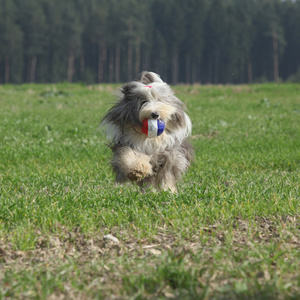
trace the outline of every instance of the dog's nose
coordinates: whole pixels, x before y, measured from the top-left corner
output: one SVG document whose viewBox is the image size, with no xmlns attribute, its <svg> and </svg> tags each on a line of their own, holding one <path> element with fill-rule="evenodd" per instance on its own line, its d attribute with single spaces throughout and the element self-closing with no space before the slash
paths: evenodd
<svg viewBox="0 0 300 300">
<path fill-rule="evenodd" d="M 157 119 L 159 116 L 160 115 L 156 112 L 153 112 L 151 115 L 151 116 L 153 119 Z"/>
</svg>

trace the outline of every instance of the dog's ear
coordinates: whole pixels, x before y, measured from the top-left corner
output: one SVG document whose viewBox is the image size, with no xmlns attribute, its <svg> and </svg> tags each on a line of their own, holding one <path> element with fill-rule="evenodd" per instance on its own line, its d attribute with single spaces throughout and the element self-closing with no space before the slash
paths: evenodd
<svg viewBox="0 0 300 300">
<path fill-rule="evenodd" d="M 186 126 L 186 122 L 184 113 L 182 112 L 176 112 L 176 113 L 172 115 L 171 120 L 174 124 L 175 125 L 180 127 L 184 127 Z"/>
<path fill-rule="evenodd" d="M 153 72 L 143 71 L 144 72 L 140 73 L 136 79 L 136 81 L 142 82 L 144 84 L 149 84 L 155 82 L 163 82 L 159 75 Z"/>
<path fill-rule="evenodd" d="M 136 84 L 134 82 L 130 82 L 128 83 L 127 83 L 123 86 L 121 90 L 124 95 L 127 95 L 131 94 L 133 89 L 136 88 Z"/>
<path fill-rule="evenodd" d="M 127 83 L 126 83 L 121 90 L 123 94 L 123 96 L 122 98 L 125 102 L 135 100 L 142 98 L 146 98 L 147 96 L 147 92 L 149 92 L 142 83 L 135 81 Z"/>
</svg>

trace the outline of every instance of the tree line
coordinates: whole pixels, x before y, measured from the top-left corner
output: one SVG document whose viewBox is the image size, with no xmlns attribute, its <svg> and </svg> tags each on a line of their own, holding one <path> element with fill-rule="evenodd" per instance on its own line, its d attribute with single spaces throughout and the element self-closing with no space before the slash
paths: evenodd
<svg viewBox="0 0 300 300">
<path fill-rule="evenodd" d="M 157 72 L 167 81 L 173 83 L 246 83 L 283 80 L 300 81 L 300 0 L 128 0 L 0 0 L 0 83 L 47 82 L 59 82 L 63 81 L 95 83 L 108 82 L 122 82 L 130 80 L 143 69 Z"/>
</svg>

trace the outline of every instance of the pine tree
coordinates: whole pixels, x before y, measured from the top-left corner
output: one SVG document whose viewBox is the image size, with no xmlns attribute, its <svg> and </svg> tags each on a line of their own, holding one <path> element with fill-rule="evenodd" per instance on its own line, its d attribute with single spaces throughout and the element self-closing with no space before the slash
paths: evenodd
<svg viewBox="0 0 300 300">
<path fill-rule="evenodd" d="M 300 55 L 299 57 L 300 49 L 300 1 L 299 0 L 295 1 L 285 1 L 283 4 L 284 7 L 283 12 L 283 20 L 286 43 L 286 46 L 282 60 L 281 66 L 282 74 L 285 79 L 291 77 L 291 74 L 298 74 L 298 83 L 300 78 Z"/>
<path fill-rule="evenodd" d="M 180 47 L 185 35 L 187 26 L 186 20 L 184 14 L 184 9 L 181 8 L 182 1 L 177 0 L 169 1 L 159 0 L 153 1 L 153 7 L 152 11 L 156 11 L 155 20 L 155 24 L 159 33 L 166 44 L 167 48 L 168 58 L 169 72 L 171 79 L 170 81 L 173 83 L 177 83 L 179 78 L 179 53 Z"/>
<path fill-rule="evenodd" d="M 105 65 L 106 60 L 107 56 L 107 41 L 108 37 L 107 34 L 108 2 L 104 0 L 90 0 L 88 2 L 89 8 L 88 12 L 89 16 L 85 27 L 84 34 L 84 40 L 87 45 L 91 45 L 94 50 L 95 54 L 93 55 L 89 55 L 89 57 L 95 57 L 92 59 L 93 63 L 98 68 L 90 71 L 97 75 L 97 82 L 101 83 L 104 81 Z M 85 52 L 91 52 L 89 47 L 85 47 Z"/>
<path fill-rule="evenodd" d="M 83 27 L 81 23 L 79 7 L 81 7 L 80 2 L 70 0 L 66 0 L 61 3 L 62 11 L 62 25 L 63 39 L 65 47 L 65 54 L 67 58 L 68 63 L 67 74 L 67 78 L 69 82 L 73 82 L 73 77 L 75 73 L 75 59 L 80 55 L 82 43 L 82 37 Z"/>
<path fill-rule="evenodd" d="M 17 4 L 19 8 L 18 13 L 19 11 L 18 18 L 21 26 L 24 33 L 23 45 L 24 49 L 25 59 L 27 63 L 27 81 L 32 82 L 36 81 L 36 70 L 38 62 L 38 57 L 43 55 L 47 44 L 46 25 L 46 21 L 44 11 L 43 11 L 41 2 L 38 0 L 30 0 L 24 1 L 18 0 Z"/>
<path fill-rule="evenodd" d="M 181 80 L 188 83 L 193 83 L 197 81 L 201 81 L 201 62 L 205 40 L 204 30 L 205 18 L 207 13 L 208 5 L 209 4 L 207 0 L 189 0 L 183 2 L 184 6 L 185 16 L 187 24 L 185 36 L 181 47 L 183 52 L 184 64 L 182 68 L 186 72 L 181 72 L 185 74 L 185 75 Z"/>
<path fill-rule="evenodd" d="M 174 83 L 181 82 L 192 83 L 196 81 L 215 83 L 234 83 L 285 79 L 296 73 L 300 68 L 299 52 L 300 48 L 300 0 L 151 0 L 50 0 L 0 0 L 0 82 L 55 82 L 67 80 L 71 82 L 81 80 L 91 82 L 117 82 L 130 80 L 144 68 L 161 74 L 166 81 Z"/>
<path fill-rule="evenodd" d="M 10 81 L 15 82 L 20 82 L 22 74 L 20 68 L 16 68 L 23 65 L 22 56 L 22 50 L 23 34 L 20 27 L 17 23 L 17 8 L 14 1 L 8 0 L 0 0 L 0 8 L 1 6 L 0 15 L 0 61 L 4 59 L 4 82 L 9 83 Z"/>
<path fill-rule="evenodd" d="M 279 81 L 279 58 L 283 53 L 286 43 L 280 12 L 280 8 L 283 3 L 279 0 L 264 0 L 263 2 L 256 2 L 258 10 L 256 17 L 256 22 L 257 34 L 255 40 L 256 48 L 255 46 L 254 54 L 256 61 L 255 71 L 255 75 L 258 79 L 260 77 L 264 80 L 272 80 Z"/>
<path fill-rule="evenodd" d="M 230 46 L 227 42 L 226 37 L 228 22 L 226 11 L 225 4 L 223 0 L 213 0 L 208 12 L 205 24 L 205 47 L 204 51 L 203 64 L 205 69 L 206 75 L 205 81 L 213 83 L 219 83 L 221 75 L 223 70 L 222 66 L 224 62 L 224 58 L 223 56 L 224 50 Z"/>
</svg>

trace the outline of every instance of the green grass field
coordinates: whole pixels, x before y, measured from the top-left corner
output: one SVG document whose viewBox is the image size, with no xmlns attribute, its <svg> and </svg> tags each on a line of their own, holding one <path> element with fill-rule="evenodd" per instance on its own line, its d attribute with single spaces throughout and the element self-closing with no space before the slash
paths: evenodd
<svg viewBox="0 0 300 300">
<path fill-rule="evenodd" d="M 105 137 L 98 128 L 100 118 L 112 103 L 116 86 L 108 85 L 92 86 L 59 84 L 55 85 L 0 85 L 0 299 L 300 299 L 300 86 L 291 84 L 271 84 L 243 86 L 175 86 L 176 93 L 187 105 L 193 124 L 193 135 L 191 140 L 197 154 L 194 163 L 179 185 L 177 195 L 166 192 L 141 194 L 134 186 L 116 186 L 109 164 L 110 151 L 106 146 Z M 117 238 L 119 242 L 103 237 L 109 234 Z"/>
</svg>

